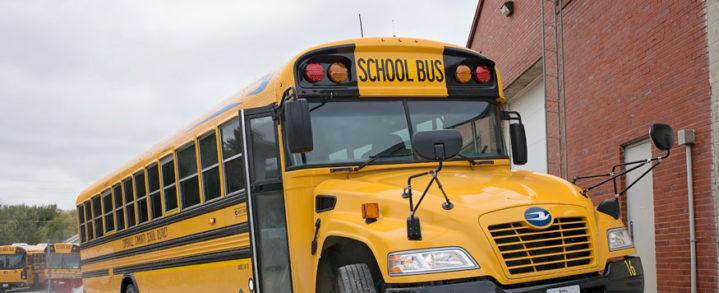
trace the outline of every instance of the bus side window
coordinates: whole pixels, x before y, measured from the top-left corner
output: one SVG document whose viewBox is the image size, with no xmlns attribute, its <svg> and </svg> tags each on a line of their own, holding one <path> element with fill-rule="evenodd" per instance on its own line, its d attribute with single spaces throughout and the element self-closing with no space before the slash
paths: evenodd
<svg viewBox="0 0 719 293">
<path fill-rule="evenodd" d="M 209 201 L 221 196 L 219 166 L 217 152 L 217 144 L 215 132 L 214 131 L 200 138 L 199 143 L 200 160 L 203 190 L 205 201 Z"/>
<path fill-rule="evenodd" d="M 146 168 L 148 179 L 149 200 L 150 210 L 150 215 L 151 219 L 155 219 L 162 216 L 162 210 L 160 194 L 159 172 L 157 163 Z"/>
<path fill-rule="evenodd" d="M 83 207 L 82 205 L 78 205 L 77 208 L 78 217 L 79 229 L 80 242 L 83 243 L 88 239 L 86 239 L 85 228 L 85 221 Z"/>
<path fill-rule="evenodd" d="M 243 159 L 242 132 L 239 121 L 239 118 L 235 118 L 220 127 L 222 159 L 225 183 L 225 191 L 226 195 L 233 195 L 245 188 L 245 173 Z"/>
<path fill-rule="evenodd" d="M 145 177 L 144 170 L 141 171 L 134 174 L 135 190 L 136 201 L 136 205 L 138 217 L 138 224 L 145 223 L 148 219 L 147 201 L 146 194 Z"/>
<path fill-rule="evenodd" d="M 136 216 L 134 204 L 134 197 L 132 179 L 131 177 L 128 177 L 123 180 L 123 191 L 125 202 L 125 209 L 127 229 L 132 227 L 136 225 Z"/>
<path fill-rule="evenodd" d="M 112 190 L 113 188 L 113 194 L 115 206 L 115 217 L 117 224 L 117 231 L 123 230 L 125 221 L 124 220 L 123 206 L 122 195 L 122 190 L 120 184 L 114 184 Z"/>
<path fill-rule="evenodd" d="M 175 186 L 175 177 L 174 160 L 172 155 L 169 155 L 161 160 L 162 182 L 165 208 L 165 212 L 168 212 L 174 210 L 178 207 L 177 196 L 177 192 Z"/>
<path fill-rule="evenodd" d="M 99 238 L 99 237 L 103 236 L 102 213 L 101 200 L 99 195 L 96 195 L 96 196 L 92 198 L 92 205 L 93 217 L 95 232 L 95 238 Z"/>
<path fill-rule="evenodd" d="M 177 151 L 177 158 L 179 177 L 180 196 L 182 205 L 182 209 L 188 208 L 200 204 L 200 196 L 197 165 L 195 144 L 194 142 Z"/>
<path fill-rule="evenodd" d="M 90 204 L 90 200 L 89 200 L 84 203 L 85 218 L 85 226 L 87 235 L 87 239 L 90 240 L 94 239 L 94 230 L 92 224 L 92 213 Z"/>
<path fill-rule="evenodd" d="M 102 196 L 103 211 L 105 227 L 105 233 L 115 230 L 113 215 L 113 207 L 112 194 L 110 189 L 106 189 L 108 190 L 103 191 Z"/>
</svg>

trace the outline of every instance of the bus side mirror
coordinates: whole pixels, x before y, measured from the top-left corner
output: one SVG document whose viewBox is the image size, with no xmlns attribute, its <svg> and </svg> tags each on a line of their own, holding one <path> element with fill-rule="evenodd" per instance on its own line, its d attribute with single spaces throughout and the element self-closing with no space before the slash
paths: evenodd
<svg viewBox="0 0 719 293">
<path fill-rule="evenodd" d="M 660 150 L 667 151 L 671 149 L 673 144 L 674 139 L 673 134 L 673 130 L 671 126 L 664 124 L 657 123 L 650 126 L 650 137 L 652 141 L 656 148 Z"/>
<path fill-rule="evenodd" d="M 427 160 L 436 161 L 443 161 L 451 158 L 457 155 L 461 151 L 462 145 L 462 138 L 460 132 L 454 129 L 445 129 L 443 130 L 425 131 L 414 133 L 412 140 L 412 147 L 415 153 L 420 157 Z"/>
<path fill-rule="evenodd" d="M 288 150 L 292 153 L 303 153 L 313 151 L 313 140 L 311 122 L 309 109 L 309 105 L 306 99 L 295 99 L 284 103 L 284 130 L 287 141 Z"/>
<path fill-rule="evenodd" d="M 515 124 L 510 124 L 510 135 L 512 154 L 513 163 L 516 165 L 523 165 L 527 163 L 527 148 L 526 135 L 524 127 L 520 122 Z"/>
</svg>

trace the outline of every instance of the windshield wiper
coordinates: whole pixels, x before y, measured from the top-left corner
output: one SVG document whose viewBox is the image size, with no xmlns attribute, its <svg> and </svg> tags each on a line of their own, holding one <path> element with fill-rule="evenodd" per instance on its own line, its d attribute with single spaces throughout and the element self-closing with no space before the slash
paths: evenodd
<svg viewBox="0 0 719 293">
<path fill-rule="evenodd" d="M 483 165 L 490 165 L 494 164 L 494 161 L 490 160 L 479 160 L 471 158 L 461 154 L 458 154 L 457 157 L 461 158 L 461 159 L 466 161 L 469 162 L 470 166 Z"/>
<path fill-rule="evenodd" d="M 396 153 L 397 152 L 405 149 L 405 145 L 404 142 L 400 142 L 382 151 L 381 151 L 375 155 L 370 156 L 369 159 L 362 163 L 357 166 L 353 171 L 358 171 L 368 165 L 381 158 L 389 157 Z"/>
</svg>

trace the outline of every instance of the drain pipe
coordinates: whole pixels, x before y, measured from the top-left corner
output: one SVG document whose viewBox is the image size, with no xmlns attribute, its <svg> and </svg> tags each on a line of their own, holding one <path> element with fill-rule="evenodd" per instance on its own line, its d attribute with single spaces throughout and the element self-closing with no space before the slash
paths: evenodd
<svg viewBox="0 0 719 293">
<path fill-rule="evenodd" d="M 686 161 L 687 186 L 688 200 L 689 227 L 690 255 L 690 267 L 691 293 L 696 293 L 697 289 L 696 250 L 696 236 L 695 227 L 694 204 L 693 179 L 692 166 L 692 146 L 695 141 L 694 131 L 691 129 L 680 129 L 677 134 L 679 145 L 685 145 Z"/>
</svg>

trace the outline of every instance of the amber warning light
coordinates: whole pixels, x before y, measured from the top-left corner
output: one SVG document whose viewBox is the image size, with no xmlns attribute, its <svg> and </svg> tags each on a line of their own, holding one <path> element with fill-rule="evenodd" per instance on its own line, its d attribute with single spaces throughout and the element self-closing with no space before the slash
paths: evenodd
<svg viewBox="0 0 719 293">
<path fill-rule="evenodd" d="M 367 224 L 374 222 L 378 219 L 379 215 L 379 208 L 378 203 L 366 203 L 362 204 L 362 215 L 365 220 Z"/>
<path fill-rule="evenodd" d="M 480 84 L 485 84 L 489 83 L 492 79 L 490 67 L 486 65 L 479 65 L 474 68 L 474 71 L 469 65 L 461 64 L 456 67 L 454 76 L 456 81 L 461 84 L 465 84 L 469 82 L 474 78 L 475 81 Z"/>
</svg>

